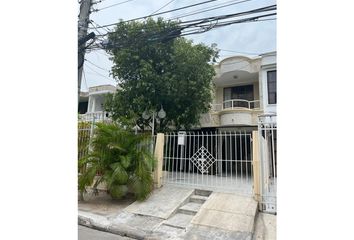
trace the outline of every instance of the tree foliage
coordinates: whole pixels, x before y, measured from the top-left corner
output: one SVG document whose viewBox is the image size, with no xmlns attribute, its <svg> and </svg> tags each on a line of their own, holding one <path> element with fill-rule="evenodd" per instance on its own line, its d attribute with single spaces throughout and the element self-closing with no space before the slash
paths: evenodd
<svg viewBox="0 0 354 240">
<path fill-rule="evenodd" d="M 178 128 L 188 128 L 199 123 L 200 114 L 208 111 L 212 98 L 212 79 L 215 74 L 214 68 L 210 63 L 218 54 L 214 46 L 210 47 L 200 44 L 194 45 L 193 42 L 182 37 L 176 37 L 179 31 L 178 22 L 167 22 L 159 18 L 158 20 L 148 19 L 144 22 L 120 22 L 109 36 L 109 41 L 113 48 L 109 52 L 112 56 L 113 63 L 112 74 L 118 80 L 119 88 L 115 94 L 108 97 L 105 106 L 107 111 L 111 112 L 113 118 L 126 125 L 133 125 L 138 124 L 142 129 L 148 125 L 151 119 L 145 120 L 141 117 L 144 111 L 158 111 L 162 106 L 166 113 L 166 117 L 159 121 L 155 129 L 162 131 L 172 126 Z"/>
<path fill-rule="evenodd" d="M 123 129 L 116 124 L 111 124 L 97 123 L 94 137 L 92 141 L 92 151 L 86 156 L 79 160 L 79 168 L 84 170 L 78 180 L 78 187 L 81 192 L 85 192 L 87 187 L 92 186 L 95 191 L 100 183 L 105 183 L 110 195 L 114 198 L 121 198 L 126 195 L 129 191 L 133 192 L 138 200 L 144 200 L 153 189 L 152 171 L 155 161 L 149 149 L 149 137 L 142 135 L 136 135 Z"/>
</svg>

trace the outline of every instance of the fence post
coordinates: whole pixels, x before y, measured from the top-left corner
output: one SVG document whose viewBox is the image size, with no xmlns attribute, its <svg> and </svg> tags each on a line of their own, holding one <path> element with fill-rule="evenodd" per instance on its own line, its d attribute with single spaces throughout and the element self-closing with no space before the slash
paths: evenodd
<svg viewBox="0 0 354 240">
<path fill-rule="evenodd" d="M 164 142 L 164 134 L 162 133 L 158 133 L 156 139 L 155 151 L 154 154 L 155 158 L 157 161 L 156 167 L 154 169 L 154 182 L 155 188 L 160 188 L 162 185 L 162 176 L 163 160 Z"/>
<path fill-rule="evenodd" d="M 253 164 L 253 175 L 254 197 L 256 201 L 260 202 L 261 200 L 260 178 L 260 166 L 259 147 L 259 138 L 258 131 L 252 131 L 252 152 L 253 160 L 252 158 Z"/>
</svg>

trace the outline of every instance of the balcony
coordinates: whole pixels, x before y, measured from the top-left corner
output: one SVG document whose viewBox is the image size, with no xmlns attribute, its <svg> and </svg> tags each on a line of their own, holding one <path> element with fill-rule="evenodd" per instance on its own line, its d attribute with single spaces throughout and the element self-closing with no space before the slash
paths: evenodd
<svg viewBox="0 0 354 240">
<path fill-rule="evenodd" d="M 98 111 L 96 112 L 90 112 L 83 114 L 79 114 L 79 119 L 80 121 L 89 122 L 97 122 L 110 121 L 111 119 L 108 115 L 108 113 L 103 111 Z"/>
<path fill-rule="evenodd" d="M 260 108 L 260 100 L 253 100 L 251 101 L 243 99 L 230 99 L 232 100 L 227 100 L 222 103 L 218 104 L 213 104 L 211 114 L 218 115 L 219 119 L 219 126 L 253 126 L 257 125 L 257 115 L 263 112 Z"/>
<path fill-rule="evenodd" d="M 244 99 L 233 99 L 224 101 L 223 102 L 222 104 L 213 104 L 212 107 L 212 111 L 217 112 L 225 110 L 230 110 L 255 109 L 260 109 L 260 101 L 258 100 L 249 101 Z"/>
</svg>

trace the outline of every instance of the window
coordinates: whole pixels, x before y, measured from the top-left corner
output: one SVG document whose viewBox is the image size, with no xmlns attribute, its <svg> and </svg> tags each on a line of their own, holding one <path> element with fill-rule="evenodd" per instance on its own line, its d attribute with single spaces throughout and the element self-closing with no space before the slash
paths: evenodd
<svg viewBox="0 0 354 240">
<path fill-rule="evenodd" d="M 224 88 L 224 101 L 235 99 L 241 99 L 245 100 L 252 101 L 254 100 L 253 89 L 253 85 L 246 85 L 242 86 L 238 86 L 234 87 Z M 224 103 L 224 108 L 235 107 L 244 107 L 248 108 L 248 103 L 243 101 L 233 101 L 232 105 L 232 101 L 229 101 Z"/>
<path fill-rule="evenodd" d="M 88 106 L 88 102 L 79 102 L 78 109 L 79 114 L 85 114 L 87 112 Z"/>
<path fill-rule="evenodd" d="M 275 104 L 277 103 L 277 99 L 276 82 L 276 70 L 272 71 L 268 71 L 267 74 L 267 79 L 268 97 L 268 104 Z"/>
</svg>

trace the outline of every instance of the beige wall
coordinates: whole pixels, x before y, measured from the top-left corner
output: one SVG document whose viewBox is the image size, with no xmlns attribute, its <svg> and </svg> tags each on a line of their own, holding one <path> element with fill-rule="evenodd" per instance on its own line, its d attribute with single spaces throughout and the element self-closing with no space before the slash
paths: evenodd
<svg viewBox="0 0 354 240">
<path fill-rule="evenodd" d="M 255 100 L 259 100 L 260 99 L 259 92 L 259 83 L 258 82 L 253 84 L 254 86 L 254 98 Z"/>
<path fill-rule="evenodd" d="M 216 103 L 222 103 L 223 101 L 223 87 L 217 87 L 215 92 L 216 92 L 215 104 Z"/>
</svg>

